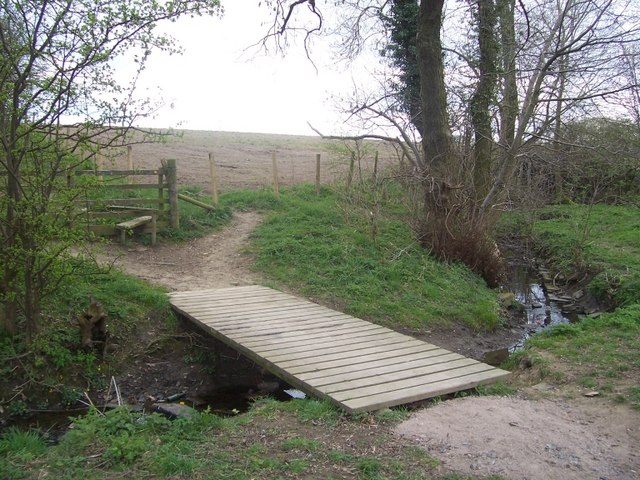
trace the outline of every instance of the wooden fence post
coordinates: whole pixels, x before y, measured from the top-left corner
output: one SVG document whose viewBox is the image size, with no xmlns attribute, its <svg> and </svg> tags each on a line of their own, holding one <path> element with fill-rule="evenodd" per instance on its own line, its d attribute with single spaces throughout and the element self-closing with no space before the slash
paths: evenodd
<svg viewBox="0 0 640 480">
<path fill-rule="evenodd" d="M 320 164 L 321 154 L 316 154 L 316 194 L 318 194 L 319 196 L 320 190 Z"/>
<path fill-rule="evenodd" d="M 164 201 L 164 190 L 163 186 L 164 182 L 164 164 L 163 167 L 158 170 L 158 198 L 159 202 L 158 206 L 159 216 L 164 217 L 165 202 Z"/>
<path fill-rule="evenodd" d="M 272 153 L 273 176 L 273 180 L 274 192 L 275 195 L 279 200 L 280 196 L 279 192 L 278 175 L 276 153 L 274 150 Z"/>
<path fill-rule="evenodd" d="M 353 178 L 355 163 L 355 152 L 351 152 L 351 156 L 350 161 L 349 168 L 346 185 L 346 190 L 350 190 Z"/>
<path fill-rule="evenodd" d="M 96 175 L 99 181 L 103 181 L 103 177 L 99 172 L 103 170 L 104 170 L 104 156 L 101 151 L 102 150 L 99 150 L 96 155 Z"/>
<path fill-rule="evenodd" d="M 132 156 L 132 146 L 128 144 L 127 149 L 127 169 L 132 171 L 133 169 L 134 171 Z M 131 184 L 133 183 L 133 175 L 129 175 L 128 178 L 128 183 Z"/>
<path fill-rule="evenodd" d="M 378 181 L 378 166 L 379 152 L 377 151 L 375 152 L 374 163 L 373 177 L 372 179 L 375 185 Z"/>
<path fill-rule="evenodd" d="M 176 159 L 168 159 L 164 167 L 164 172 L 168 186 L 169 199 L 170 219 L 170 224 L 172 228 L 179 228 L 179 213 L 177 183 Z"/>
<path fill-rule="evenodd" d="M 213 204 L 217 205 L 219 201 L 218 194 L 218 183 L 217 172 L 214 155 L 211 151 L 209 154 L 211 189 Z"/>
<path fill-rule="evenodd" d="M 152 228 L 151 235 L 151 245 L 155 247 L 157 240 L 157 216 L 158 215 L 154 214 L 152 215 L 151 228 Z"/>
</svg>

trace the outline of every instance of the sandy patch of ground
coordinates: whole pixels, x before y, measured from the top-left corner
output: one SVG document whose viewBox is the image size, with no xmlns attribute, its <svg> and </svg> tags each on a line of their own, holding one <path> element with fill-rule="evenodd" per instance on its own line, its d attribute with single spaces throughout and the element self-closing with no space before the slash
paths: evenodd
<svg viewBox="0 0 640 480">
<path fill-rule="evenodd" d="M 188 242 L 173 244 L 160 244 L 152 248 L 138 245 L 124 246 L 115 243 L 110 245 L 107 250 L 105 261 L 112 261 L 127 273 L 173 291 L 228 287 L 233 286 L 257 284 L 260 277 L 249 269 L 251 259 L 242 252 L 247 243 L 249 234 L 259 222 L 261 217 L 256 212 L 237 212 L 230 223 L 225 229 Z"/>
<path fill-rule="evenodd" d="M 632 480 L 640 478 L 640 414 L 624 406 L 611 405 L 602 399 L 532 399 L 513 397 L 467 397 L 445 401 L 432 407 L 418 411 L 394 430 L 396 434 L 413 440 L 443 462 L 443 470 L 477 476 L 499 475 L 508 480 L 538 479 L 561 480 L 605 479 Z"/>
</svg>

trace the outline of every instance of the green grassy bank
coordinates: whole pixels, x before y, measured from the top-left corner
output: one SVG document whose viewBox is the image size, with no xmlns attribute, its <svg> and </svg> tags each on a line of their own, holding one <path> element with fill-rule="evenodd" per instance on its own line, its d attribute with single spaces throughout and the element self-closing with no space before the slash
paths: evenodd
<svg viewBox="0 0 640 480">
<path fill-rule="evenodd" d="M 488 289 L 483 281 L 464 266 L 439 262 L 418 245 L 407 223 L 404 207 L 392 198 L 378 207 L 374 231 L 368 210 L 331 189 L 323 189 L 318 196 L 310 185 L 286 189 L 278 202 L 267 192 L 241 192 L 223 196 L 222 203 L 233 208 L 257 208 L 265 211 L 265 219 L 253 234 L 251 252 L 256 256 L 256 269 L 273 281 L 275 286 L 285 286 L 298 293 L 335 306 L 342 311 L 393 328 L 423 329 L 433 326 L 462 322 L 476 329 L 492 329 L 500 325 L 495 293 Z"/>
<path fill-rule="evenodd" d="M 640 410 L 640 209 L 634 206 L 604 205 L 564 205 L 544 208 L 536 212 L 532 220 L 518 213 L 508 216 L 503 224 L 504 230 L 530 233 L 535 249 L 554 271 L 561 272 L 564 278 L 584 281 L 581 285 L 611 311 L 593 318 L 587 317 L 575 324 L 557 326 L 546 330 L 529 341 L 526 350 L 521 355 L 529 355 L 543 364 L 543 369 L 561 381 L 578 384 L 585 389 L 594 390 L 619 402 L 626 403 Z"/>
</svg>

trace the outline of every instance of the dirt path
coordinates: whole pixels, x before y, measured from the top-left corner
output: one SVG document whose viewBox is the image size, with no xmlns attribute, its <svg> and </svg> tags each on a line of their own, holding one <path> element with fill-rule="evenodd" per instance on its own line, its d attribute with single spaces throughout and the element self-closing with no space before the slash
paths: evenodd
<svg viewBox="0 0 640 480">
<path fill-rule="evenodd" d="M 466 475 L 481 476 L 498 475 L 509 480 L 541 479 L 550 480 L 634 480 L 640 478 L 640 415 L 625 406 L 613 405 L 604 399 L 532 399 L 513 397 L 469 397 L 445 401 L 433 407 L 418 411 L 396 428 L 395 433 L 413 440 L 443 462 L 442 469 Z M 526 389 L 520 396 L 527 397 Z"/>
<path fill-rule="evenodd" d="M 640 478 L 640 414 L 624 406 L 616 406 L 606 399 L 585 399 L 578 395 L 569 400 L 559 398 L 557 392 L 550 396 L 555 399 L 542 398 L 537 389 L 527 389 L 518 397 L 471 397 L 449 400 L 430 408 L 419 410 L 396 428 L 395 433 L 420 445 L 442 461 L 442 471 L 477 476 L 499 475 L 508 480 L 540 479 L 559 480 L 587 479 L 630 480 Z M 260 276 L 250 271 L 251 259 L 242 253 L 251 232 L 260 221 L 260 216 L 253 212 L 236 213 L 231 224 L 221 231 L 190 242 L 154 247 L 110 245 L 106 254 L 128 273 L 173 291 L 179 290 L 226 287 L 260 282 Z"/>
<path fill-rule="evenodd" d="M 258 283 L 260 277 L 249 269 L 250 259 L 241 252 L 247 243 L 249 235 L 262 218 L 256 212 L 241 212 L 235 214 L 230 225 L 220 231 L 186 243 L 165 245 L 161 244 L 153 248 L 141 246 L 125 247 L 115 243 L 108 247 L 106 257 L 130 274 L 173 291 L 213 288 L 218 288 Z"/>
</svg>

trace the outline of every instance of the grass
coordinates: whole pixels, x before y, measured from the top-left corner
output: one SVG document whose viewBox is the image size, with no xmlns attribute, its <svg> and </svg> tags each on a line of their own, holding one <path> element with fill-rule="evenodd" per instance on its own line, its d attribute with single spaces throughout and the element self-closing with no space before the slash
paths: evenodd
<svg viewBox="0 0 640 480">
<path fill-rule="evenodd" d="M 540 359 L 539 352 L 544 354 L 544 373 L 566 382 L 572 382 L 584 389 L 597 390 L 603 395 L 609 395 L 618 402 L 625 402 L 636 409 L 640 409 L 638 394 L 640 383 L 640 211 L 636 206 L 602 205 L 561 205 L 547 207 L 536 212 L 534 224 L 523 225 L 523 216 L 516 214 L 507 217 L 501 228 L 505 230 L 524 229 L 532 234 L 535 247 L 553 268 L 563 273 L 568 278 L 578 272 L 580 278 L 593 278 L 586 287 L 599 301 L 612 307 L 612 311 L 595 318 L 587 317 L 575 324 L 563 324 L 545 330 L 528 341 L 524 355 Z"/>
<path fill-rule="evenodd" d="M 310 185 L 285 189 L 280 200 L 267 202 L 264 192 L 224 195 L 222 204 L 267 209 L 266 218 L 252 235 L 252 252 L 256 257 L 256 268 L 278 286 L 286 286 L 300 294 L 337 307 L 342 311 L 392 328 L 425 329 L 433 326 L 462 322 L 476 329 L 492 329 L 500 325 L 495 293 L 487 289 L 483 281 L 462 265 L 439 263 L 417 244 L 398 204 L 391 202 L 381 208 L 374 236 L 366 216 L 353 214 L 357 207 L 345 202 L 334 190 L 324 188 L 318 196 Z"/>
<path fill-rule="evenodd" d="M 312 400 L 281 403 L 271 401 L 261 402 L 245 415 L 231 418 L 221 418 L 206 412 L 199 413 L 188 419 L 168 420 L 156 414 L 146 415 L 120 408 L 102 414 L 96 411 L 75 420 L 74 426 L 56 446 L 45 448 L 42 438 L 35 432 L 8 431 L 0 437 L 0 477 L 18 479 L 44 476 L 71 479 L 154 478 L 225 478 L 238 479 L 261 478 L 323 478 L 398 479 L 431 479 L 438 463 L 424 451 L 392 438 L 388 433 L 376 432 L 376 449 L 371 448 L 371 425 L 343 417 L 335 410 L 336 422 L 330 426 L 322 422 L 323 416 L 309 415 L 309 404 L 323 403 Z"/>
<path fill-rule="evenodd" d="M 552 354 L 562 363 L 573 368 L 575 381 L 585 389 L 602 391 L 604 394 L 615 393 L 619 401 L 627 402 L 634 408 L 640 410 L 640 399 L 637 394 L 640 389 L 640 305 L 620 308 L 611 313 L 605 314 L 598 318 L 586 318 L 575 324 L 557 326 L 544 331 L 527 342 L 527 348 L 547 351 Z"/>
<path fill-rule="evenodd" d="M 40 331 L 28 349 L 21 337 L 0 339 L 0 373 L 7 373 L 0 376 L 0 390 L 10 392 L 14 399 L 5 405 L 10 413 L 25 414 L 31 409 L 51 409 L 55 404 L 72 405 L 81 397 L 83 391 L 101 389 L 107 384 L 110 374 L 117 370 L 120 361 L 125 362 L 130 348 L 136 348 L 132 341 L 138 331 L 172 329 L 175 325 L 166 294 L 163 290 L 115 270 L 103 269 L 81 259 L 68 260 L 75 263 L 76 276 L 64 278 L 58 289 L 44 304 Z M 92 297 L 99 301 L 103 306 L 108 318 L 109 343 L 121 349 L 104 360 L 96 351 L 80 349 L 80 331 L 77 325 L 77 319 L 88 306 Z M 28 399 L 28 405 L 22 398 Z"/>
<path fill-rule="evenodd" d="M 548 207 L 538 212 L 538 217 L 533 226 L 534 241 L 555 268 L 565 272 L 568 276 L 576 270 L 585 270 L 598 273 L 590 284 L 590 290 L 599 300 L 621 306 L 640 303 L 640 208 L 633 206 L 589 205 L 561 205 Z"/>
<path fill-rule="evenodd" d="M 14 428 L 10 428 L 0 435 L 0 478 L 13 479 L 28 478 L 23 470 L 22 465 L 28 464 L 36 459 L 43 457 L 47 452 L 45 441 L 39 433 L 31 430 L 23 431 Z"/>
</svg>

